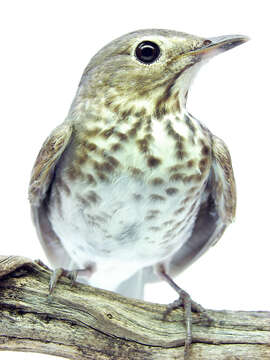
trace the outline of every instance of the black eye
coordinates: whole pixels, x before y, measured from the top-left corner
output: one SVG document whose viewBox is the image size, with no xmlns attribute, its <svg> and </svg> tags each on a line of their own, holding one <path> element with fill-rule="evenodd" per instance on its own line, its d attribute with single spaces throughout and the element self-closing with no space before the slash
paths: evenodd
<svg viewBox="0 0 270 360">
<path fill-rule="evenodd" d="M 135 52 L 138 59 L 140 61 L 147 64 L 153 63 L 159 56 L 160 52 L 160 49 L 158 45 L 153 42 L 149 41 L 142 41 L 137 47 Z"/>
</svg>

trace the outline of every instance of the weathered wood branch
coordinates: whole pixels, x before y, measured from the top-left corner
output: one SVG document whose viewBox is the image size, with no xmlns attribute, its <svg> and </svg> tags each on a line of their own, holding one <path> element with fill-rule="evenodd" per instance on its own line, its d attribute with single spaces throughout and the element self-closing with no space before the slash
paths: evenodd
<svg viewBox="0 0 270 360">
<path fill-rule="evenodd" d="M 185 329 L 182 321 L 183 313 L 181 309 L 174 310 L 164 319 L 167 306 L 128 299 L 116 294 L 79 284 L 71 288 L 69 279 L 63 277 L 58 284 L 53 296 L 48 298 L 48 285 L 51 271 L 47 268 L 26 258 L 1 256 L 0 261 L 0 350 L 24 351 L 50 354 L 76 360 L 87 359 L 99 360 L 104 359 L 149 359 L 158 360 L 183 359 L 183 345 L 185 334 Z M 212 311 L 208 312 L 215 321 L 210 325 L 197 314 L 193 314 L 193 341 L 190 359 L 223 360 L 259 360 L 270 359 L 270 312 Z"/>
</svg>

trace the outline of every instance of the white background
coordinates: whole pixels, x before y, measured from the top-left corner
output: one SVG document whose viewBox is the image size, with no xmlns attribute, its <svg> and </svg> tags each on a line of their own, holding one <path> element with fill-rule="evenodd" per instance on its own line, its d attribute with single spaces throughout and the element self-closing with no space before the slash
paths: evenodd
<svg viewBox="0 0 270 360">
<path fill-rule="evenodd" d="M 183 274 L 177 278 L 177 282 L 205 307 L 215 309 L 270 310 L 269 269 L 270 240 L 269 235 L 269 202 L 270 198 L 269 175 L 269 124 L 270 118 L 269 79 L 269 12 L 266 1 L 251 2 L 230 0 L 222 1 L 130 1 L 67 1 L 12 1 L 1 2 L 0 12 L 1 55 L 0 60 L 0 119 L 1 123 L 0 142 L 1 165 L 0 169 L 1 255 L 19 255 L 46 260 L 31 222 L 27 197 L 27 188 L 32 165 L 42 143 L 51 130 L 62 121 L 66 115 L 82 72 L 91 57 L 106 43 L 123 34 L 141 28 L 165 28 L 183 31 L 207 37 L 228 34 L 245 34 L 251 37 L 251 41 L 215 58 L 202 69 L 194 83 L 188 102 L 189 111 L 208 126 L 211 131 L 225 140 L 231 152 L 238 189 L 238 205 L 236 221 L 226 232 L 221 241 Z M 157 302 L 170 302 L 176 297 L 167 284 L 160 284 L 147 288 L 147 299 Z M 1 355 L 3 359 L 54 359 L 45 355 L 6 353 Z"/>
</svg>

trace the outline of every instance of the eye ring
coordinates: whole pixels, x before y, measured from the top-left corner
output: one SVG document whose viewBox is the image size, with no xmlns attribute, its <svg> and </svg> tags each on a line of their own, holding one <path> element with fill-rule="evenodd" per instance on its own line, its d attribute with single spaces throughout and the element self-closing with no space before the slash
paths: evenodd
<svg viewBox="0 0 270 360">
<path fill-rule="evenodd" d="M 160 54 L 160 50 L 159 46 L 155 43 L 151 41 L 143 41 L 136 47 L 135 54 L 138 60 L 143 63 L 148 64 L 150 64 L 156 61 L 158 58 Z"/>
</svg>

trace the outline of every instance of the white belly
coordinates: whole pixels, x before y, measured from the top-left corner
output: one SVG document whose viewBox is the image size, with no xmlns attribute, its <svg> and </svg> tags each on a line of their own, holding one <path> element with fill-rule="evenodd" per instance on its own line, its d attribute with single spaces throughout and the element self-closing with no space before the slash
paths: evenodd
<svg viewBox="0 0 270 360">
<path fill-rule="evenodd" d="M 98 271 L 94 275 L 90 284 L 100 286 L 97 278 L 101 277 L 104 286 L 104 274 L 109 274 L 110 284 L 115 276 L 117 285 L 120 277 L 124 280 L 143 267 L 152 265 L 165 259 L 177 251 L 190 235 L 199 205 L 202 188 L 194 192 L 194 187 L 190 184 L 182 184 L 177 194 L 166 194 L 167 184 L 155 188 L 130 177 L 121 177 L 111 184 L 100 184 L 94 188 L 88 187 L 82 188 L 80 183 L 74 183 L 70 197 L 61 192 L 61 212 L 57 206 L 51 206 L 50 213 L 50 220 L 54 230 L 61 240 L 64 247 L 74 262 L 71 267 L 81 269 L 86 267 L 91 263 L 95 263 Z M 189 192 L 193 188 L 193 193 Z"/>
</svg>

